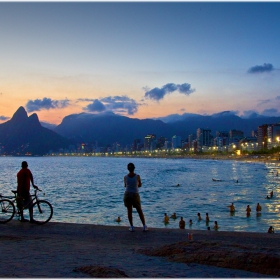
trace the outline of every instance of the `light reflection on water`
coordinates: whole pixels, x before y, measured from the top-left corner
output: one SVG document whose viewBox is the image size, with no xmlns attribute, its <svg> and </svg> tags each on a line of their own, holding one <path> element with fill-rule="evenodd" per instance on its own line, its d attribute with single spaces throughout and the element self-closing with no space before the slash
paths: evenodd
<svg viewBox="0 0 280 280">
<path fill-rule="evenodd" d="M 10 157 L 1 157 L 0 186 L 0 193 L 10 195 L 10 190 L 16 188 L 16 174 L 19 170 L 22 161 L 27 160 L 34 176 L 35 182 L 46 194 L 46 198 L 53 204 L 54 210 L 53 221 L 112 225 L 128 225 L 125 208 L 123 204 L 123 176 L 127 173 L 126 166 L 130 161 L 135 163 L 137 172 L 141 175 L 143 185 L 140 190 L 143 209 L 148 226 L 160 228 L 164 227 L 178 228 L 179 219 L 170 221 L 168 225 L 163 225 L 163 216 L 165 212 L 170 215 L 175 211 L 178 217 L 183 216 L 188 227 L 188 220 L 193 219 L 192 229 L 208 229 L 205 220 L 197 222 L 197 213 L 200 212 L 203 219 L 205 219 L 205 213 L 209 212 L 210 220 L 209 226 L 213 227 L 214 221 L 217 220 L 221 231 L 253 231 L 266 232 L 270 225 L 274 226 L 276 231 L 280 231 L 280 196 L 279 183 L 280 177 L 276 176 L 276 171 L 280 172 L 280 166 L 276 164 L 253 163 L 234 161 L 198 160 L 184 159 L 151 159 L 137 158 L 133 159 L 121 158 L 70 157 L 34 157 L 30 158 Z M 227 207 L 233 201 L 237 210 L 234 215 L 230 215 Z M 255 208 L 258 201 L 263 209 L 260 217 L 256 216 Z M 134 211 L 134 222 L 135 226 L 141 226 L 137 213 Z M 251 217 L 246 217 L 246 207 L 249 203 L 252 209 Z M 272 189 L 275 196 L 271 199 L 265 199 Z M 117 216 L 122 217 L 122 222 L 118 224 L 114 221 Z M 212 178 L 222 180 L 213 182 Z"/>
</svg>

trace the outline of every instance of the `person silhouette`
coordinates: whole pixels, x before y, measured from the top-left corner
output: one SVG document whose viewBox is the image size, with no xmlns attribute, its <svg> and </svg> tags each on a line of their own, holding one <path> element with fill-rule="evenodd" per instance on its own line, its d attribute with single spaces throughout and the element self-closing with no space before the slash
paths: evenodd
<svg viewBox="0 0 280 280">
<path fill-rule="evenodd" d="M 25 160 L 21 163 L 22 168 L 17 174 L 17 206 L 20 212 L 21 222 L 27 222 L 28 220 L 24 218 L 23 208 L 27 206 L 28 206 L 30 219 L 30 223 L 34 223 L 35 222 L 33 218 L 33 206 L 32 199 L 30 193 L 30 181 L 35 190 L 39 188 L 34 184 L 33 176 L 32 172 L 28 169 L 28 164 Z"/>
<path fill-rule="evenodd" d="M 135 167 L 136 166 L 132 163 L 127 164 L 127 168 L 129 172 L 128 174 L 124 176 L 124 186 L 126 190 L 125 189 L 124 198 L 124 205 L 126 205 L 128 218 L 130 225 L 129 231 L 134 232 L 135 230 L 133 223 L 133 215 L 132 217 L 133 206 L 137 210 L 139 217 L 143 225 L 143 231 L 147 231 L 148 229 L 145 222 L 145 218 L 142 210 L 139 192 L 138 190 L 142 185 L 140 175 L 134 173 Z"/>
</svg>

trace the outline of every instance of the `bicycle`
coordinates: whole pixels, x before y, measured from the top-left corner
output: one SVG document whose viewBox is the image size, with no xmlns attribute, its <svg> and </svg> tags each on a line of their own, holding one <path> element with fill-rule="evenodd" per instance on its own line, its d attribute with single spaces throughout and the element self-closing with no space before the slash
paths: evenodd
<svg viewBox="0 0 280 280">
<path fill-rule="evenodd" d="M 38 188 L 35 188 L 34 194 L 31 195 L 31 199 L 29 203 L 22 208 L 27 210 L 32 202 L 33 212 L 33 218 L 35 223 L 41 225 L 46 223 L 50 221 L 53 215 L 53 207 L 48 201 L 39 199 L 37 193 L 39 191 L 43 191 Z M 13 196 L 4 196 L 0 194 L 0 223 L 6 223 L 12 220 L 15 215 L 21 216 L 20 215 L 20 211 L 16 205 L 15 207 L 15 201 L 16 203 L 18 199 L 23 199 L 17 196 L 17 191 L 13 190 L 12 189 L 12 193 L 15 195 Z"/>
</svg>

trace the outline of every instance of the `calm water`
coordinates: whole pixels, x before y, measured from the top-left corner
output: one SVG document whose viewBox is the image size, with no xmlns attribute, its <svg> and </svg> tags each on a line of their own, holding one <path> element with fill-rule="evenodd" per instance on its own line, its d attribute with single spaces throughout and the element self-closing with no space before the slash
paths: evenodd
<svg viewBox="0 0 280 280">
<path fill-rule="evenodd" d="M 188 227 L 188 220 L 193 219 L 192 229 L 206 229 L 205 221 L 197 222 L 197 211 L 205 220 L 205 213 L 209 212 L 210 222 L 209 226 L 213 227 L 214 221 L 217 220 L 221 231 L 237 231 L 266 232 L 270 225 L 274 226 L 276 231 L 280 233 L 280 191 L 279 187 L 280 177 L 276 177 L 276 171 L 280 172 L 280 165 L 231 161 L 200 160 L 184 159 L 150 159 L 138 158 L 134 159 L 120 158 L 74 157 L 36 157 L 32 158 L 0 157 L 1 168 L 0 173 L 0 193 L 7 195 L 11 195 L 10 189 L 16 189 L 16 173 L 20 170 L 21 162 L 26 159 L 33 174 L 35 182 L 44 192 L 45 196 L 41 193 L 40 197 L 50 201 L 54 208 L 54 215 L 52 221 L 78 223 L 86 223 L 121 226 L 128 225 L 125 208 L 123 204 L 123 176 L 127 173 L 126 166 L 131 160 L 136 166 L 135 172 L 141 175 L 143 185 L 140 191 L 143 209 L 148 227 L 164 228 L 162 227 L 178 228 L 179 218 L 175 220 L 170 219 L 170 223 L 166 226 L 162 223 L 165 211 L 170 216 L 174 211 L 179 216 L 183 216 Z M 230 215 L 227 206 L 233 201 L 237 210 L 234 216 Z M 260 217 L 256 216 L 255 207 L 258 201 L 263 209 Z M 252 209 L 251 217 L 247 218 L 245 210 L 248 203 Z M 134 226 L 141 226 L 137 213 L 134 212 Z M 265 199 L 272 189 L 275 196 L 271 199 Z M 122 217 L 122 221 L 119 225 L 113 220 L 118 216 Z M 212 178 L 223 180 L 215 183 Z"/>
</svg>

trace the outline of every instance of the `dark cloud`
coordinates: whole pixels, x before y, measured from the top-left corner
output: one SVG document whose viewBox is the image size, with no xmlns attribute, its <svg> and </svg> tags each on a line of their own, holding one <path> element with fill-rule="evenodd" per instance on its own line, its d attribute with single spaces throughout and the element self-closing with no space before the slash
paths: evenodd
<svg viewBox="0 0 280 280">
<path fill-rule="evenodd" d="M 265 99 L 267 100 L 260 100 L 258 104 L 258 106 L 260 106 L 271 102 L 273 100 L 269 99 Z"/>
<path fill-rule="evenodd" d="M 157 87 L 150 90 L 148 87 L 143 88 L 145 92 L 145 98 L 147 98 L 158 101 L 164 98 L 165 95 L 168 94 L 172 93 L 176 91 L 183 94 L 188 95 L 196 91 L 194 90 L 196 89 L 192 89 L 190 84 L 186 83 L 180 85 L 180 84 L 169 83 L 159 88 Z"/>
<path fill-rule="evenodd" d="M 10 119 L 10 118 L 2 115 L 1 117 L 0 115 L 0 121 L 4 121 Z"/>
<path fill-rule="evenodd" d="M 92 103 L 88 105 L 84 108 L 86 111 L 93 112 L 100 112 L 111 111 L 115 113 L 118 113 L 132 115 L 138 111 L 138 106 L 141 104 L 138 104 L 135 100 L 131 99 L 126 96 L 111 96 L 99 99 L 95 99 Z M 80 99 L 80 101 L 88 101 L 91 99 Z"/>
<path fill-rule="evenodd" d="M 90 104 L 85 107 L 86 110 L 90 112 L 103 112 L 107 109 L 106 108 L 103 104 L 102 102 L 101 102 L 97 99 L 96 99 L 93 101 L 94 102 Z"/>
<path fill-rule="evenodd" d="M 280 116 L 280 112 L 275 108 L 269 108 L 271 109 L 266 109 L 259 113 L 257 111 L 251 110 L 245 111 L 244 110 L 243 115 L 239 116 L 242 118 L 248 119 L 265 117 L 273 117 Z"/>
<path fill-rule="evenodd" d="M 259 116 L 258 112 L 257 112 L 253 110 L 247 110 L 249 111 L 245 111 L 244 110 L 243 115 L 239 116 L 242 118 L 247 118 L 245 119 L 254 118 L 260 117 Z"/>
<path fill-rule="evenodd" d="M 261 114 L 265 116 L 271 117 L 275 116 L 279 116 L 279 114 L 278 109 L 274 108 L 269 108 L 271 109 L 265 109 Z"/>
<path fill-rule="evenodd" d="M 58 108 L 64 108 L 68 106 L 69 104 L 69 100 L 54 100 L 44 97 L 46 98 L 41 99 L 29 100 L 25 106 L 27 110 L 28 113 L 36 111 L 53 109 Z"/>
<path fill-rule="evenodd" d="M 264 63 L 263 65 L 257 65 L 250 68 L 249 69 L 247 72 L 251 74 L 259 73 L 270 72 L 274 70 L 275 70 L 272 64 L 268 63 Z"/>
<path fill-rule="evenodd" d="M 223 111 L 218 113 L 212 114 L 212 117 L 216 118 L 217 117 L 221 117 L 234 116 L 238 115 L 239 111 Z"/>
</svg>

